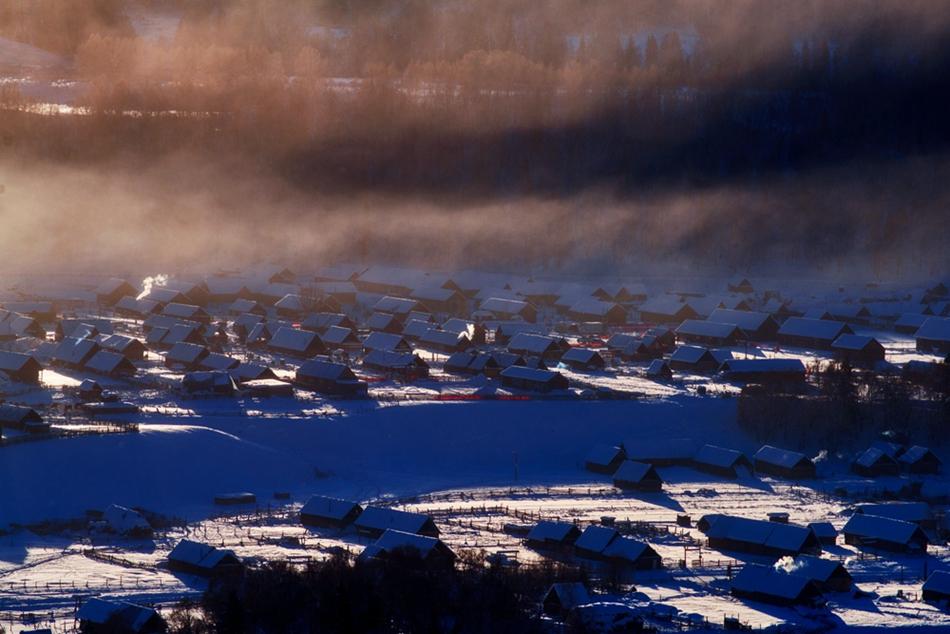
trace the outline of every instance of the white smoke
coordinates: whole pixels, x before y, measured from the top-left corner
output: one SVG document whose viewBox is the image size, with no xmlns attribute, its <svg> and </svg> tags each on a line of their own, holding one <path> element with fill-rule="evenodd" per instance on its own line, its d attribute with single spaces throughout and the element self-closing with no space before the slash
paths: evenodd
<svg viewBox="0 0 950 634">
<path fill-rule="evenodd" d="M 774 565 L 774 569 L 779 572 L 784 572 L 787 574 L 793 574 L 804 566 L 801 562 L 796 562 L 791 556 L 786 556 L 779 559 Z"/>
<path fill-rule="evenodd" d="M 168 279 L 168 275 L 164 274 L 156 274 L 158 275 L 145 277 L 142 281 L 142 292 L 138 295 L 137 299 L 140 299 L 144 297 L 149 293 L 153 286 L 166 286 Z"/>
</svg>

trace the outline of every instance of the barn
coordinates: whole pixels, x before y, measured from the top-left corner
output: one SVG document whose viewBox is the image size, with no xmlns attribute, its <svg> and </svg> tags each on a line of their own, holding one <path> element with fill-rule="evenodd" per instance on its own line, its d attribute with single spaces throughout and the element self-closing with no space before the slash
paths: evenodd
<svg viewBox="0 0 950 634">
<path fill-rule="evenodd" d="M 597 351 L 584 348 L 571 348 L 562 355 L 558 362 L 573 370 L 580 371 L 589 371 L 602 370 L 605 366 L 605 362 L 603 358 Z"/>
<path fill-rule="evenodd" d="M 212 546 L 190 540 L 183 539 L 175 547 L 168 556 L 168 567 L 172 570 L 207 577 L 216 577 L 240 574 L 243 570 L 243 564 L 232 551 L 219 549 Z"/>
<path fill-rule="evenodd" d="M 844 535 L 846 544 L 862 547 L 867 547 L 894 552 L 913 554 L 925 554 L 929 543 L 926 535 L 920 527 L 914 523 L 877 516 L 856 513 L 850 518 L 841 531 Z"/>
<path fill-rule="evenodd" d="M 310 498 L 303 506 L 300 511 L 300 520 L 303 525 L 312 527 L 341 529 L 352 524 L 364 509 L 357 503 L 330 497 L 315 495 Z"/>
<path fill-rule="evenodd" d="M 778 340 L 782 345 L 825 350 L 831 350 L 835 340 L 843 334 L 855 334 L 848 324 L 836 321 L 791 317 L 781 325 L 777 335 Z"/>
<path fill-rule="evenodd" d="M 294 382 L 298 386 L 327 395 L 342 397 L 366 397 L 368 387 L 365 382 L 360 381 L 350 368 L 344 364 L 332 362 L 326 357 L 319 357 L 305 362 L 296 370 Z"/>
<path fill-rule="evenodd" d="M 613 482 L 615 487 L 625 490 L 631 490 L 651 492 L 658 492 L 662 490 L 663 482 L 653 466 L 647 463 L 643 463 L 630 460 L 625 460 L 613 475 Z"/>
<path fill-rule="evenodd" d="M 885 360 L 885 348 L 874 338 L 869 336 L 850 334 L 845 334 L 838 337 L 832 344 L 832 349 L 835 359 L 855 367 L 872 367 Z"/>
<path fill-rule="evenodd" d="M 727 347 L 737 345 L 739 341 L 745 338 L 743 331 L 736 324 L 688 319 L 675 329 L 675 335 L 678 341 L 689 343 Z"/>
<path fill-rule="evenodd" d="M 42 368 L 41 364 L 32 356 L 15 352 L 5 351 L 0 351 L 0 371 L 8 377 L 11 381 L 30 384 L 38 384 L 40 375 Z"/>
<path fill-rule="evenodd" d="M 378 538 L 387 530 L 394 530 L 433 537 L 439 537 L 439 531 L 431 517 L 424 514 L 404 511 L 387 507 L 366 507 L 354 521 L 354 525 L 360 534 Z"/>
<path fill-rule="evenodd" d="M 510 366 L 501 371 L 502 386 L 544 393 L 559 390 L 566 390 L 569 386 L 568 380 L 560 373 L 520 366 Z"/>
<path fill-rule="evenodd" d="M 811 479 L 816 477 L 816 468 L 814 462 L 801 453 L 777 448 L 769 445 L 764 445 L 753 457 L 753 466 L 757 474 L 764 474 L 792 480 Z"/>
</svg>

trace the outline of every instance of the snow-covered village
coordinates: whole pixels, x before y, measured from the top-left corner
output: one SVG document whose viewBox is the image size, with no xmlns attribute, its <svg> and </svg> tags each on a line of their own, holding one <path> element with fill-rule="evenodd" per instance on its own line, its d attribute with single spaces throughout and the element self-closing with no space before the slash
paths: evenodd
<svg viewBox="0 0 950 634">
<path fill-rule="evenodd" d="M 4 626 L 69 624 L 141 605 L 150 620 L 166 617 L 182 599 L 196 598 L 214 578 L 278 561 L 298 566 L 339 555 L 367 567 L 401 548 L 417 549 L 425 566 L 525 567 L 559 566 L 563 578 L 536 598 L 544 619 L 601 620 L 654 629 L 794 627 L 798 631 L 841 625 L 950 627 L 944 604 L 950 595 L 949 476 L 943 472 L 950 342 L 950 292 L 943 282 L 915 289 L 870 285 L 829 288 L 739 277 L 701 291 L 664 289 L 658 280 L 596 284 L 471 271 L 446 273 L 382 266 L 335 266 L 305 273 L 273 265 L 193 279 L 170 277 L 36 280 L 31 292 L 4 290 L 2 372 L 0 599 Z"/>
<path fill-rule="evenodd" d="M 950 9 L 931 0 L 5 0 L 0 1 L 0 634 L 621 634 L 641 632 L 950 632 Z"/>
</svg>

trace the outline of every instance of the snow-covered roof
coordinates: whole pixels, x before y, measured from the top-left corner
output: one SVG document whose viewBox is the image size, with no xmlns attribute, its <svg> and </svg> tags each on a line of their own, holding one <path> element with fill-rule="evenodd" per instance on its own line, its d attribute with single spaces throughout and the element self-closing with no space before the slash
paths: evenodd
<svg viewBox="0 0 950 634">
<path fill-rule="evenodd" d="M 573 302 L 570 305 L 569 311 L 576 314 L 604 317 L 614 309 L 618 308 L 618 304 L 611 302 L 606 302 L 594 297 L 584 297 Z"/>
<path fill-rule="evenodd" d="M 639 310 L 642 313 L 646 312 L 664 315 L 674 315 L 686 306 L 678 297 L 671 295 L 661 295 L 647 300 L 640 305 Z"/>
<path fill-rule="evenodd" d="M 924 591 L 933 592 L 950 596 L 950 572 L 946 571 L 938 570 L 932 572 L 921 588 Z"/>
<path fill-rule="evenodd" d="M 602 552 L 603 555 L 611 558 L 634 562 L 638 560 L 647 550 L 652 550 L 648 544 L 625 536 L 620 536 L 609 544 Z"/>
<path fill-rule="evenodd" d="M 382 507 L 366 507 L 355 522 L 356 527 L 383 531 L 389 529 L 412 533 L 417 533 L 425 528 L 426 524 L 431 522 L 431 518 L 427 515 L 423 514 Z"/>
<path fill-rule="evenodd" d="M 241 363 L 238 359 L 219 353 L 210 353 L 200 362 L 201 368 L 212 370 L 220 370 L 225 371 L 237 368 Z"/>
<path fill-rule="evenodd" d="M 110 375 L 122 366 L 131 366 L 130 372 L 135 370 L 134 366 L 122 354 L 107 350 L 100 350 L 87 361 L 84 367 L 92 371 Z"/>
<path fill-rule="evenodd" d="M 474 326 L 474 322 L 459 318 L 450 318 L 442 324 L 441 329 L 448 332 L 454 332 L 468 336 L 473 333 Z"/>
<path fill-rule="evenodd" d="M 606 345 L 609 349 L 618 350 L 622 350 L 635 343 L 639 343 L 641 340 L 638 336 L 626 333 L 615 333 L 608 338 Z"/>
<path fill-rule="evenodd" d="M 409 313 L 416 309 L 418 305 L 417 300 L 389 296 L 385 296 L 377 301 L 372 310 L 378 312 L 385 312 L 404 315 Z"/>
<path fill-rule="evenodd" d="M 724 308 L 717 308 L 708 316 L 708 321 L 722 323 L 734 324 L 746 331 L 755 331 L 762 327 L 763 324 L 773 319 L 770 313 L 764 312 L 760 312 L 736 310 Z"/>
<path fill-rule="evenodd" d="M 731 468 L 741 461 L 744 457 L 741 452 L 708 444 L 706 444 L 699 449 L 693 458 L 697 463 L 726 468 Z"/>
<path fill-rule="evenodd" d="M 403 336 L 411 338 L 419 338 L 432 327 L 430 323 L 426 321 L 414 319 L 410 319 L 406 323 L 402 331 Z"/>
<path fill-rule="evenodd" d="M 137 531 L 151 531 L 151 526 L 145 518 L 137 511 L 119 505 L 111 504 L 103 513 L 103 519 L 113 531 L 119 534 L 125 534 Z"/>
<path fill-rule="evenodd" d="M 836 338 L 832 344 L 833 349 L 857 351 L 863 350 L 872 344 L 878 342 L 872 337 L 863 335 L 851 334 L 843 334 Z"/>
<path fill-rule="evenodd" d="M 857 465 L 865 467 L 871 467 L 876 464 L 879 460 L 893 461 L 894 459 L 881 449 L 877 447 L 870 447 L 858 456 L 855 461 Z"/>
<path fill-rule="evenodd" d="M 345 343 L 359 343 L 350 328 L 338 326 L 331 326 L 325 329 L 321 337 L 325 344 L 336 345 L 341 345 Z"/>
<path fill-rule="evenodd" d="M 609 527 L 594 525 L 589 525 L 582 533 L 575 543 L 575 548 L 586 550 L 591 552 L 600 553 L 615 539 L 620 535 L 617 530 Z"/>
<path fill-rule="evenodd" d="M 209 353 L 208 349 L 204 346 L 196 344 L 184 342 L 180 342 L 174 344 L 170 350 L 166 354 L 166 360 L 182 363 L 195 363 L 201 358 Z"/>
<path fill-rule="evenodd" d="M 389 552 L 399 549 L 414 549 L 424 558 L 437 549 L 450 553 L 451 551 L 437 538 L 416 534 L 412 532 L 401 531 L 392 529 L 386 529 L 373 545 L 380 552 Z"/>
<path fill-rule="evenodd" d="M 105 599 L 93 597 L 86 601 L 77 612 L 76 618 L 82 622 L 100 625 L 105 625 L 117 619 L 132 632 L 137 632 L 141 630 L 153 619 L 158 618 L 158 613 L 153 609 L 117 599 Z"/>
<path fill-rule="evenodd" d="M 750 593 L 765 594 L 789 600 L 797 599 L 805 592 L 811 582 L 808 578 L 789 574 L 772 566 L 767 566 L 751 563 L 745 565 L 732 581 L 732 589 Z"/>
<path fill-rule="evenodd" d="M 333 362 L 325 358 L 317 358 L 305 362 L 297 369 L 296 373 L 298 377 L 314 378 L 339 381 L 340 380 L 355 380 L 356 378 L 351 369 L 347 366 L 343 364 Z"/>
<path fill-rule="evenodd" d="M 900 520 L 871 515 L 856 513 L 848 520 L 841 532 L 868 538 L 872 538 L 900 544 L 910 543 L 916 534 L 920 534 L 920 529 L 916 524 Z"/>
<path fill-rule="evenodd" d="M 501 377 L 545 383 L 550 381 L 559 374 L 548 370 L 531 368 L 523 366 L 511 365 L 500 372 Z"/>
<path fill-rule="evenodd" d="M 541 355 L 557 343 L 554 338 L 525 332 L 519 332 L 512 337 L 508 344 L 507 348 L 511 351 L 526 352 Z"/>
<path fill-rule="evenodd" d="M 721 370 L 725 372 L 742 373 L 767 373 L 771 372 L 780 373 L 805 373 L 805 367 L 801 360 L 796 358 L 754 358 L 752 359 L 729 359 L 723 362 Z"/>
<path fill-rule="evenodd" d="M 362 342 L 363 348 L 370 350 L 383 350 L 388 351 L 403 350 L 407 351 L 412 348 L 401 335 L 391 333 L 373 332 Z"/>
<path fill-rule="evenodd" d="M 705 348 L 696 346 L 681 345 L 676 348 L 670 357 L 670 361 L 693 364 L 699 362 L 706 354 L 711 354 L 709 350 Z"/>
<path fill-rule="evenodd" d="M 118 334 L 102 335 L 98 340 L 101 347 L 110 350 L 121 352 L 127 350 L 130 346 L 142 342 L 132 337 Z"/>
<path fill-rule="evenodd" d="M 768 445 L 764 445 L 760 449 L 754 456 L 755 460 L 781 467 L 788 468 L 794 468 L 803 461 L 808 461 L 808 458 L 802 453 L 781 449 Z"/>
<path fill-rule="evenodd" d="M 100 346 L 96 341 L 89 339 L 85 339 L 71 338 L 67 337 L 60 342 L 54 353 L 55 359 L 64 363 L 77 365 L 82 363 L 84 359 L 93 354 Z"/>
<path fill-rule="evenodd" d="M 528 303 L 524 301 L 514 299 L 497 297 L 493 296 L 481 302 L 478 309 L 498 314 L 517 314 L 529 307 Z"/>
<path fill-rule="evenodd" d="M 706 321 L 689 319 L 684 321 L 680 326 L 675 329 L 676 334 L 709 337 L 722 338 L 737 337 L 741 335 L 741 331 L 737 325 L 730 323 L 721 323 L 710 321 Z"/>
<path fill-rule="evenodd" d="M 613 475 L 614 481 L 631 482 L 639 482 L 650 473 L 653 467 L 649 464 L 630 460 L 624 460 Z"/>
<path fill-rule="evenodd" d="M 599 465 L 609 465 L 623 451 L 619 446 L 603 445 L 597 445 L 590 450 L 586 457 L 586 462 Z"/>
<path fill-rule="evenodd" d="M 562 362 L 585 363 L 590 363 L 595 357 L 599 356 L 599 353 L 590 349 L 573 347 L 569 349 L 562 355 L 561 360 Z"/>
<path fill-rule="evenodd" d="M 909 465 L 914 464 L 929 455 L 933 455 L 934 459 L 936 456 L 927 447 L 916 445 L 909 448 L 897 458 L 900 463 Z"/>
<path fill-rule="evenodd" d="M 29 365 L 33 365 L 40 366 L 37 360 L 30 355 L 14 352 L 0 350 L 0 371 L 19 371 Z"/>
<path fill-rule="evenodd" d="M 391 323 L 397 319 L 394 315 L 388 313 L 378 312 L 374 312 L 366 321 L 366 327 L 371 330 L 377 331 L 386 329 Z"/>
<path fill-rule="evenodd" d="M 428 286 L 413 289 L 410 295 L 411 298 L 424 301 L 446 302 L 459 294 L 457 290 L 447 288 Z"/>
<path fill-rule="evenodd" d="M 168 556 L 168 560 L 178 562 L 205 569 L 212 569 L 227 557 L 234 557 L 234 553 L 229 550 L 219 549 L 209 545 L 189 540 L 183 538 L 175 547 Z"/>
<path fill-rule="evenodd" d="M 915 338 L 941 341 L 950 341 L 950 317 L 930 317 L 922 324 L 915 334 Z"/>
<path fill-rule="evenodd" d="M 811 534 L 810 529 L 796 525 L 725 515 L 717 515 L 705 535 L 711 538 L 724 538 L 747 543 L 760 545 L 768 548 L 797 553 L 804 547 Z"/>
<path fill-rule="evenodd" d="M 782 324 L 778 334 L 783 335 L 812 338 L 822 340 L 833 341 L 842 334 L 851 332 L 850 327 L 845 323 L 836 321 L 791 317 Z"/>
<path fill-rule="evenodd" d="M 314 495 L 303 506 L 299 512 L 303 515 L 309 515 L 336 520 L 342 520 L 354 510 L 360 508 L 359 504 L 353 502 L 331 497 Z"/>
<path fill-rule="evenodd" d="M 566 539 L 570 535 L 572 531 L 577 530 L 576 526 L 572 523 L 556 521 L 542 520 L 537 523 L 531 530 L 527 536 L 527 539 L 533 541 L 553 541 L 560 542 Z"/>
<path fill-rule="evenodd" d="M 425 362 L 411 352 L 398 352 L 390 350 L 374 349 L 369 352 L 363 359 L 363 365 L 391 369 L 403 369 L 416 366 L 426 367 Z"/>
<path fill-rule="evenodd" d="M 930 316 L 918 313 L 903 313 L 895 322 L 894 327 L 914 328 L 916 329 L 920 327 Z"/>
<path fill-rule="evenodd" d="M 925 502 L 894 502 L 890 503 L 875 503 L 858 505 L 854 512 L 863 514 L 916 523 L 933 519 L 933 514 L 929 505 Z"/>
<path fill-rule="evenodd" d="M 557 597 L 562 609 L 569 610 L 579 606 L 589 604 L 591 599 L 588 591 L 582 582 L 562 582 L 553 584 L 547 594 L 549 596 L 552 592 Z"/>
<path fill-rule="evenodd" d="M 274 334 L 269 343 L 270 347 L 297 352 L 304 352 L 316 341 L 320 340 L 319 336 L 314 332 L 288 327 L 280 327 Z"/>
</svg>

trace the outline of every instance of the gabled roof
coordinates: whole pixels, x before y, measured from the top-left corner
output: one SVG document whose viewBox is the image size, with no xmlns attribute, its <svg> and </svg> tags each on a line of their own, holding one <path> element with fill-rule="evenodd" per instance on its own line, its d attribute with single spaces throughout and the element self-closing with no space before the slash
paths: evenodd
<svg viewBox="0 0 950 634">
<path fill-rule="evenodd" d="M 743 334 L 741 330 L 737 325 L 730 323 L 720 323 L 709 321 L 696 320 L 690 319 L 683 322 L 680 326 L 675 329 L 676 334 L 720 338 L 739 337 Z"/>
<path fill-rule="evenodd" d="M 914 464 L 928 456 L 932 456 L 940 462 L 936 456 L 931 450 L 926 447 L 916 445 L 909 448 L 898 457 L 898 462 L 910 465 Z"/>
<path fill-rule="evenodd" d="M 425 528 L 426 524 L 432 521 L 430 516 L 424 514 L 404 511 L 396 509 L 383 507 L 366 507 L 354 523 L 358 527 L 379 530 L 391 529 L 411 533 L 417 533 Z"/>
<path fill-rule="evenodd" d="M 349 367 L 343 364 L 333 362 L 326 358 L 317 358 L 305 362 L 297 369 L 296 373 L 297 377 L 304 377 L 338 381 L 343 380 L 356 380 L 356 376 Z"/>
<path fill-rule="evenodd" d="M 709 315 L 708 320 L 712 322 L 735 324 L 744 330 L 750 332 L 755 331 L 762 327 L 765 323 L 773 319 L 770 313 L 737 310 L 722 308 L 717 308 Z"/>
<path fill-rule="evenodd" d="M 523 351 L 535 354 L 542 354 L 552 347 L 557 345 L 557 341 L 554 338 L 525 332 L 519 332 L 512 337 L 507 346 L 510 351 Z"/>
<path fill-rule="evenodd" d="M 889 456 L 879 448 L 875 447 L 870 447 L 858 456 L 855 461 L 856 464 L 865 467 L 872 467 L 879 461 L 883 460 L 887 462 L 894 462 L 894 458 Z"/>
<path fill-rule="evenodd" d="M 377 312 L 386 312 L 401 315 L 405 315 L 415 310 L 419 305 L 418 301 L 411 299 L 389 296 L 385 296 L 377 301 L 372 309 Z"/>
<path fill-rule="evenodd" d="M 853 334 L 843 334 L 836 338 L 832 344 L 832 349 L 843 350 L 860 351 L 875 343 L 879 343 L 873 337 Z"/>
<path fill-rule="evenodd" d="M 287 327 L 280 327 L 274 334 L 269 343 L 270 347 L 297 352 L 306 352 L 310 346 L 317 342 L 321 341 L 319 336 L 315 332 L 305 330 Z"/>
<path fill-rule="evenodd" d="M 930 317 L 922 324 L 915 334 L 916 339 L 924 339 L 940 341 L 950 341 L 950 317 Z"/>
<path fill-rule="evenodd" d="M 428 367 L 428 365 L 420 358 L 411 352 L 397 352 L 388 350 L 374 349 L 369 352 L 363 359 L 363 364 L 367 366 L 371 366 L 396 370 L 414 367 Z"/>
<path fill-rule="evenodd" d="M 629 459 L 624 461 L 613 475 L 614 481 L 631 482 L 641 482 L 653 469 L 651 464 L 634 461 Z"/>
<path fill-rule="evenodd" d="M 527 302 L 519 300 L 497 297 L 491 297 L 480 303 L 479 310 L 489 311 L 489 312 L 505 314 L 518 314 L 530 306 Z"/>
<path fill-rule="evenodd" d="M 123 355 L 119 353 L 107 350 L 99 350 L 93 357 L 86 362 L 85 367 L 93 371 L 108 374 L 115 372 L 120 369 L 127 370 L 131 372 L 135 371 L 134 365 Z"/>
<path fill-rule="evenodd" d="M 527 539 L 533 541 L 555 541 L 560 542 L 566 539 L 572 531 L 578 530 L 574 523 L 543 520 L 537 523 L 531 530 L 527 536 Z"/>
<path fill-rule="evenodd" d="M 791 317 L 782 324 L 779 330 L 779 335 L 802 337 L 822 340 L 833 341 L 841 335 L 853 332 L 846 323 L 836 321 Z"/>
<path fill-rule="evenodd" d="M 597 553 L 601 553 L 615 539 L 619 537 L 619 532 L 615 529 L 603 526 L 593 525 L 589 525 L 582 533 L 575 543 L 576 548 L 585 550 Z"/>
<path fill-rule="evenodd" d="M 812 534 L 810 529 L 796 525 L 724 515 L 708 516 L 712 520 L 709 528 L 706 533 L 707 537 L 712 538 L 726 539 L 754 544 L 781 551 L 792 552 L 800 552 Z"/>
<path fill-rule="evenodd" d="M 854 512 L 863 514 L 916 523 L 933 519 L 933 514 L 929 505 L 925 502 L 895 502 L 891 503 L 860 504 Z"/>
<path fill-rule="evenodd" d="M 754 456 L 755 461 L 760 461 L 777 466 L 791 469 L 794 468 L 803 461 L 811 462 L 804 454 L 788 450 L 781 449 L 768 445 L 764 445 L 760 449 Z"/>
<path fill-rule="evenodd" d="M 454 553 L 437 538 L 388 528 L 377 540 L 373 545 L 375 549 L 374 557 L 380 552 L 390 552 L 401 549 L 411 549 L 417 551 L 423 559 L 427 557 L 433 552 L 437 550 L 454 558 Z"/>
<path fill-rule="evenodd" d="M 586 457 L 586 462 L 601 465 L 608 465 L 620 455 L 623 451 L 619 446 L 603 445 L 597 445 L 590 450 Z"/>
<path fill-rule="evenodd" d="M 85 359 L 93 354 L 100 346 L 96 341 L 89 339 L 85 339 L 71 338 L 67 337 L 60 342 L 54 353 L 55 359 L 64 363 L 77 365 L 82 364 Z"/>
<path fill-rule="evenodd" d="M 169 561 L 174 561 L 209 570 L 218 565 L 223 559 L 236 556 L 229 550 L 219 549 L 209 545 L 189 540 L 183 538 L 175 547 L 168 556 Z"/>
<path fill-rule="evenodd" d="M 569 309 L 572 313 L 605 317 L 612 311 L 620 307 L 618 304 L 611 302 L 606 302 L 593 297 L 585 297 L 572 302 Z"/>
<path fill-rule="evenodd" d="M 562 355 L 561 360 L 562 362 L 585 363 L 590 363 L 594 358 L 599 356 L 599 353 L 593 350 L 584 348 L 578 348 L 574 347 L 569 349 Z"/>
<path fill-rule="evenodd" d="M 39 362 L 36 359 L 29 355 L 16 352 L 4 351 L 0 350 L 0 371 L 10 371 L 17 372 L 29 366 L 32 366 L 41 369 Z"/>
<path fill-rule="evenodd" d="M 512 365 L 501 371 L 500 376 L 510 378 L 545 383 L 549 382 L 559 374 L 548 370 L 536 369 L 523 366 Z"/>
<path fill-rule="evenodd" d="M 300 511 L 301 515 L 309 515 L 336 520 L 342 520 L 355 509 L 362 510 L 359 504 L 353 502 L 331 497 L 314 495 L 304 504 Z"/>
<path fill-rule="evenodd" d="M 877 516 L 855 513 L 848 521 L 842 529 L 843 533 L 900 544 L 907 544 L 919 536 L 923 536 L 921 529 L 914 523 Z"/>
<path fill-rule="evenodd" d="M 707 349 L 702 347 L 682 345 L 677 347 L 671 355 L 670 360 L 683 363 L 695 364 L 708 355 L 712 357 L 712 353 Z"/>
<path fill-rule="evenodd" d="M 699 463 L 718 467 L 729 468 L 733 467 L 743 460 L 744 456 L 741 452 L 734 450 L 706 444 L 698 450 L 693 459 Z"/>
<path fill-rule="evenodd" d="M 170 350 L 166 354 L 166 360 L 182 363 L 196 363 L 200 358 L 209 354 L 208 348 L 197 344 L 182 342 L 174 344 Z"/>
<path fill-rule="evenodd" d="M 732 581 L 732 589 L 750 593 L 769 595 L 788 600 L 795 600 L 802 596 L 808 589 L 811 582 L 808 578 L 789 574 L 772 566 L 765 566 L 747 562 Z"/>
<path fill-rule="evenodd" d="M 363 348 L 370 350 L 383 350 L 390 351 L 403 350 L 408 351 L 412 348 L 401 335 L 391 333 L 373 332 L 362 342 Z"/>
<path fill-rule="evenodd" d="M 950 572 L 941 570 L 938 570 L 931 573 L 931 574 L 922 586 L 922 591 L 932 592 L 950 596 Z"/>
<path fill-rule="evenodd" d="M 720 369 L 724 372 L 741 374 L 746 373 L 805 373 L 805 367 L 801 360 L 796 358 L 754 358 L 752 359 L 729 359 L 724 361 Z"/>
<path fill-rule="evenodd" d="M 338 326 L 331 326 L 325 329 L 321 337 L 325 344 L 338 345 L 349 343 L 359 344 L 359 340 L 355 336 L 350 328 Z"/>
</svg>

